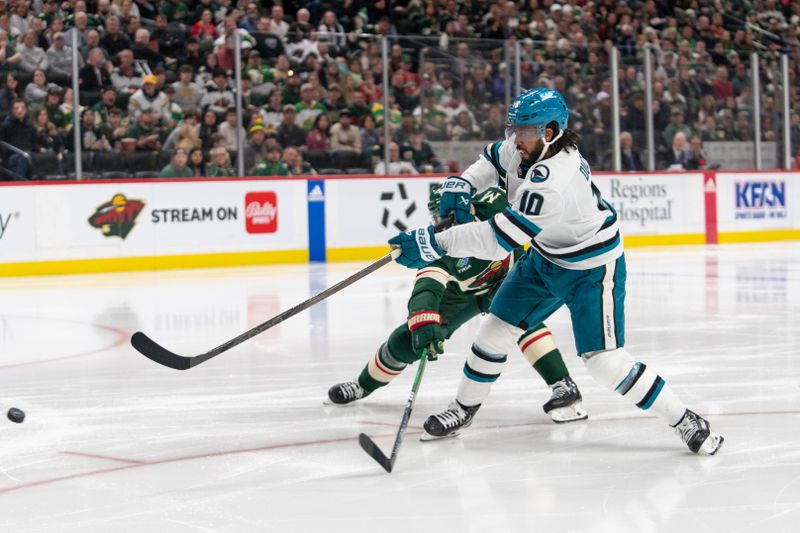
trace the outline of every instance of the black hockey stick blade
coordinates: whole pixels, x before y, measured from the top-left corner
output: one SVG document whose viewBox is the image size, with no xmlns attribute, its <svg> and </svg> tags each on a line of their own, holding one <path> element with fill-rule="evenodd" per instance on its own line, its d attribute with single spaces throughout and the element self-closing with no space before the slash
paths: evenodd
<svg viewBox="0 0 800 533">
<path fill-rule="evenodd" d="M 153 361 L 164 366 L 178 370 L 186 370 L 196 365 L 195 358 L 181 356 L 170 351 L 155 342 L 142 332 L 135 332 L 131 338 L 131 345 L 142 354 Z"/>
<path fill-rule="evenodd" d="M 232 339 L 202 354 L 188 357 L 176 354 L 164 348 L 141 332 L 136 332 L 131 339 L 132 346 L 138 351 L 156 363 L 178 370 L 186 370 L 194 367 L 230 349 L 297 314 L 334 294 L 385 265 L 391 263 L 400 253 L 400 249 L 393 249 L 390 253 L 372 263 L 366 267 L 314 296 Z"/>
<path fill-rule="evenodd" d="M 363 450 L 385 469 L 387 473 L 391 473 L 393 465 L 389 458 L 383 453 L 370 437 L 363 433 L 359 434 L 359 443 Z"/>
</svg>

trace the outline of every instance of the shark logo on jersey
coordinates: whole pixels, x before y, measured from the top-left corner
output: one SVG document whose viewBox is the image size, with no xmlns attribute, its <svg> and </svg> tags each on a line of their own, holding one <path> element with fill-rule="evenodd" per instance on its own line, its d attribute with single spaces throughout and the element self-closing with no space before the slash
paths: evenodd
<svg viewBox="0 0 800 533">
<path fill-rule="evenodd" d="M 468 257 L 466 258 L 460 258 L 456 264 L 457 271 L 458 273 L 462 273 L 463 272 L 469 268 L 470 259 Z"/>
</svg>

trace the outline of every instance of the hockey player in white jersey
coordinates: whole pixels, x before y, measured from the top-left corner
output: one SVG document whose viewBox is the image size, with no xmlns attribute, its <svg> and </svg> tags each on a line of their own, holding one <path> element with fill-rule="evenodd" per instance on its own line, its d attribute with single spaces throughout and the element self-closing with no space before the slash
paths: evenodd
<svg viewBox="0 0 800 533">
<path fill-rule="evenodd" d="M 624 308 L 626 269 L 617 215 L 592 183 L 590 167 L 579 153 L 577 135 L 567 128 L 568 110 L 562 95 L 556 90 L 537 88 L 520 95 L 508 110 L 506 140 L 490 144 L 479 159 L 459 177 L 451 177 L 444 181 L 440 206 L 442 215 L 453 213 L 460 224 L 437 234 L 431 226 L 401 233 L 388 242 L 403 249 L 397 262 L 416 269 L 446 254 L 454 257 L 471 256 L 487 260 L 503 257 L 512 249 L 528 242 L 532 246 L 503 282 L 473 345 L 455 401 L 443 412 L 428 418 L 423 427 L 430 437 L 448 437 L 469 424 L 499 375 L 518 337 L 531 324 L 539 324 L 564 304 L 569 308 L 577 350 L 592 378 L 647 411 L 652 411 L 671 425 L 693 453 L 712 455 L 718 451 L 724 438 L 710 430 L 709 423 L 684 405 L 654 368 L 634 359 L 624 347 Z M 507 191 L 510 206 L 485 222 L 471 221 L 469 206 L 472 195 L 498 183 Z"/>
</svg>

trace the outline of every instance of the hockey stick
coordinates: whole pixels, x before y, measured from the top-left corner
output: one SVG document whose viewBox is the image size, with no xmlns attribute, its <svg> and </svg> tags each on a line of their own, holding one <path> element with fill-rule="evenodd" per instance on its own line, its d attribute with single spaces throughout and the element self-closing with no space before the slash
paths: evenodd
<svg viewBox="0 0 800 533">
<path fill-rule="evenodd" d="M 215 357 L 241 343 L 297 314 L 334 294 L 391 262 L 401 253 L 400 249 L 393 249 L 391 252 L 359 271 L 305 301 L 203 354 L 188 357 L 179 355 L 166 349 L 151 339 L 147 335 L 140 331 L 133 334 L 131 341 L 132 346 L 138 351 L 156 363 L 178 370 L 187 370 Z"/>
<path fill-rule="evenodd" d="M 427 362 L 429 350 L 425 350 L 420 360 L 418 369 L 412 387 L 395 440 L 392 450 L 390 458 L 387 458 L 370 437 L 363 433 L 359 434 L 359 443 L 364 451 L 368 454 L 389 473 L 391 473 L 397 458 L 398 453 L 408 425 L 422 377 Z M 433 350 L 429 352 L 436 354 Z"/>
</svg>

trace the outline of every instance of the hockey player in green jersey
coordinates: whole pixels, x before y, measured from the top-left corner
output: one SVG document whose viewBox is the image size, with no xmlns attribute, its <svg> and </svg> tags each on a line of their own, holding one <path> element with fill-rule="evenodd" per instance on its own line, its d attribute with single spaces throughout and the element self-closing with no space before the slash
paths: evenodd
<svg viewBox="0 0 800 533">
<path fill-rule="evenodd" d="M 520 248 L 513 251 L 502 260 L 488 261 L 471 258 L 443 257 L 418 271 L 412 294 L 408 302 L 408 320 L 394 330 L 365 366 L 355 381 L 336 384 L 328 392 L 329 400 L 335 404 L 347 404 L 366 397 L 398 376 L 407 365 L 419 359 L 426 348 L 442 354 L 444 342 L 462 325 L 475 316 L 486 313 L 496 290 L 515 262 L 525 252 Z M 517 341 L 523 354 L 552 390 L 552 397 L 542 407 L 556 423 L 582 420 L 588 416 L 581 404 L 581 396 L 576 384 L 572 380 L 549 330 L 542 323 L 527 330 Z M 487 220 L 508 206 L 505 192 L 498 188 L 489 188 L 472 202 L 475 216 L 480 220 Z M 465 364 L 464 372 L 474 379 L 482 379 L 481 366 Z M 439 191 L 433 191 L 428 209 L 437 217 L 439 210 Z M 436 438 L 426 433 L 422 440 Z"/>
</svg>

